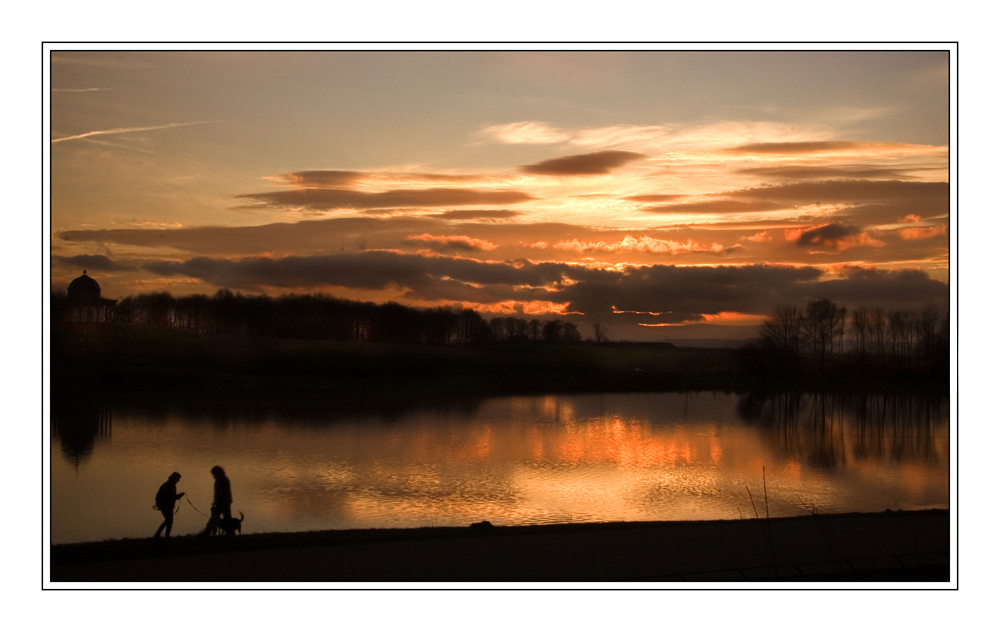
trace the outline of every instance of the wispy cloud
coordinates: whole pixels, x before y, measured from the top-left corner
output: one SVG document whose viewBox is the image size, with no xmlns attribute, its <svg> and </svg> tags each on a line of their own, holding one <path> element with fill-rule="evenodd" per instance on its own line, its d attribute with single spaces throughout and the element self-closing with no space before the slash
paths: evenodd
<svg viewBox="0 0 1000 632">
<path fill-rule="evenodd" d="M 729 153 L 759 155 L 829 155 L 862 156 L 866 158 L 913 156 L 945 156 L 948 148 L 944 146 L 923 145 L 903 143 L 846 141 L 828 141 L 762 142 L 747 143 L 728 149 Z"/>
<path fill-rule="evenodd" d="M 219 121 L 196 121 L 198 122 L 174 123 L 153 126 L 131 127 L 125 127 L 91 131 L 79 134 L 52 139 L 51 142 L 54 143 L 83 139 L 95 136 L 109 135 L 134 132 L 148 131 L 195 125 L 200 125 L 213 123 Z"/>
<path fill-rule="evenodd" d="M 574 136 L 571 132 L 559 129 L 542 122 L 532 121 L 523 121 L 506 124 L 486 126 L 479 131 L 480 136 L 489 140 L 506 144 L 554 144 L 569 141 Z"/>
</svg>

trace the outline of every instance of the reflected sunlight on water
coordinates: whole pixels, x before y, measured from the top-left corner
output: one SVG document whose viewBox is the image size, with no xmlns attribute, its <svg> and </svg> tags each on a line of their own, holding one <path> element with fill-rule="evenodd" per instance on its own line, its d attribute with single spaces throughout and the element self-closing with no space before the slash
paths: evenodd
<svg viewBox="0 0 1000 632">
<path fill-rule="evenodd" d="M 53 413 L 51 535 L 54 543 L 152 535 L 160 520 L 151 507 L 156 489 L 172 470 L 184 475 L 177 489 L 188 493 L 175 519 L 174 534 L 194 533 L 203 526 L 212 495 L 209 467 L 223 464 L 233 484 L 234 510 L 246 513 L 244 532 L 472 524 L 482 520 L 505 524 L 633 520 L 737 519 L 767 512 L 772 516 L 948 506 L 948 398 L 795 396 L 761 397 L 708 393 L 611 394 L 493 398 L 451 407 L 418 406 L 391 414 L 341 414 L 336 410 L 256 412 L 227 411 L 225 415 L 108 407 L 98 414 Z M 763 470 L 767 475 L 767 508 L 764 504 Z"/>
</svg>

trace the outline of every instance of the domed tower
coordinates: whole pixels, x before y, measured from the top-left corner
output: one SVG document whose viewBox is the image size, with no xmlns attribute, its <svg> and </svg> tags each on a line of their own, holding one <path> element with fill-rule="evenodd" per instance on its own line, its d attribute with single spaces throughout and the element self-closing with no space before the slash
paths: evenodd
<svg viewBox="0 0 1000 632">
<path fill-rule="evenodd" d="M 97 281 L 87 275 L 86 269 L 81 276 L 76 278 L 69 284 L 67 291 L 68 303 L 67 321 L 75 323 L 107 323 L 112 319 L 115 300 L 101 298 L 101 288 Z"/>
<path fill-rule="evenodd" d="M 100 286 L 97 281 L 87 275 L 86 269 L 81 276 L 76 278 L 69 284 L 67 292 L 68 296 L 71 300 L 99 300 L 101 292 Z"/>
</svg>

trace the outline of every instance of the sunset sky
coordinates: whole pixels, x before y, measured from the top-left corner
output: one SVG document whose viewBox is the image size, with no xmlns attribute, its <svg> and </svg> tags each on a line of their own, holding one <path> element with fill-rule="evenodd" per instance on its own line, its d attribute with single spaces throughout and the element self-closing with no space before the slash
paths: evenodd
<svg viewBox="0 0 1000 632">
<path fill-rule="evenodd" d="M 948 304 L 950 218 L 949 153 L 950 47 L 926 45 L 913 50 L 727 51 L 489 51 L 221 51 L 53 50 L 49 59 L 51 276 L 53 290 L 62 290 L 85 268 L 110 299 L 163 290 L 179 296 L 227 288 L 246 294 L 326 293 L 348 299 L 477 309 L 485 318 L 501 315 L 574 320 L 586 338 L 595 322 L 606 326 L 611 339 L 660 340 L 743 337 L 775 307 L 825 297 L 845 305 L 909 309 Z"/>
</svg>

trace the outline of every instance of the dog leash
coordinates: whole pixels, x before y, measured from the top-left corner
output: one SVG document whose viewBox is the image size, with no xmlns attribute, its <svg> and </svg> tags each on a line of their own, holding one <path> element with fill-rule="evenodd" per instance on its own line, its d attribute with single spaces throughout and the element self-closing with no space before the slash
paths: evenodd
<svg viewBox="0 0 1000 632">
<path fill-rule="evenodd" d="M 184 497 L 196 512 L 206 517 L 211 517 L 206 514 L 205 514 L 196 508 L 190 500 L 187 494 L 186 493 Z"/>
</svg>

